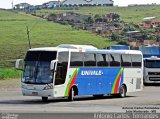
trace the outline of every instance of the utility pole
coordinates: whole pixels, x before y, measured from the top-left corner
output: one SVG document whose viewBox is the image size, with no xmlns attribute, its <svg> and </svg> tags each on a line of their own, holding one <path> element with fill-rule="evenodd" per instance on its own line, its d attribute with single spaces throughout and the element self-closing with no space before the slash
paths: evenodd
<svg viewBox="0 0 160 119">
<path fill-rule="evenodd" d="M 29 48 L 31 49 L 30 36 L 30 32 L 28 28 L 28 26 L 26 26 L 27 30 L 27 34 L 28 38 Z"/>
</svg>

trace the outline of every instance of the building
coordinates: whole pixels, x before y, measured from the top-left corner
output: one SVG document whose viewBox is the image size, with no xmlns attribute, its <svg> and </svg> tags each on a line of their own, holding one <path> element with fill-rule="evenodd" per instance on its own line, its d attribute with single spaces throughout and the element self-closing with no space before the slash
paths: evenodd
<svg viewBox="0 0 160 119">
<path fill-rule="evenodd" d="M 144 44 L 143 45 L 147 46 L 148 45 L 155 46 L 159 46 L 160 44 L 160 42 L 158 42 L 155 40 L 144 40 Z"/>
<path fill-rule="evenodd" d="M 62 0 L 62 5 L 67 6 L 113 6 L 113 3 L 115 3 L 111 0 L 64 0 L 63 2 Z"/>
<path fill-rule="evenodd" d="M 14 4 L 14 9 L 24 9 L 30 7 L 31 5 L 27 3 L 20 3 L 15 5 Z"/>
<path fill-rule="evenodd" d="M 146 28 L 156 28 L 160 27 L 160 21 L 158 20 L 153 20 L 149 21 L 144 21 L 143 23 L 139 24 L 141 27 Z"/>
<path fill-rule="evenodd" d="M 59 6 L 60 6 L 60 1 L 50 1 L 42 4 L 43 8 L 53 8 Z"/>
</svg>

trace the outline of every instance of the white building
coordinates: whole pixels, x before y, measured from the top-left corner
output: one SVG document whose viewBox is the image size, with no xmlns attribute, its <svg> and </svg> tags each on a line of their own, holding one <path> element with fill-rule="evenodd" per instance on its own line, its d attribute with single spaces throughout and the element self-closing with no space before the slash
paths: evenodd
<svg viewBox="0 0 160 119">
<path fill-rule="evenodd" d="M 30 7 L 31 5 L 27 3 L 20 3 L 15 5 L 14 4 L 14 9 L 24 9 Z"/>
<path fill-rule="evenodd" d="M 60 5 L 60 1 L 51 1 L 44 3 L 41 5 L 45 8 L 52 8 L 56 7 Z"/>
<path fill-rule="evenodd" d="M 66 6 L 113 6 L 113 3 L 115 3 L 111 0 L 66 0 L 62 1 L 62 4 Z"/>
</svg>

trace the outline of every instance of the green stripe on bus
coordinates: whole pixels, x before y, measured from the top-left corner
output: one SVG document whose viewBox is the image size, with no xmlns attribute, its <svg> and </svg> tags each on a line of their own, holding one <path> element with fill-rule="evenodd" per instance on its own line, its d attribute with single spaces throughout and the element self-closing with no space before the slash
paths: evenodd
<svg viewBox="0 0 160 119">
<path fill-rule="evenodd" d="M 69 92 L 70 85 L 74 77 L 74 76 L 78 74 L 80 68 L 76 69 L 72 75 L 70 80 L 68 84 L 67 85 L 65 93 L 65 96 L 68 96 L 68 92 Z"/>
<path fill-rule="evenodd" d="M 125 68 L 121 68 L 117 76 L 116 77 L 116 78 L 112 87 L 112 93 L 116 93 L 114 92 L 115 88 L 115 87 L 119 77 L 123 71 L 124 69 Z"/>
</svg>

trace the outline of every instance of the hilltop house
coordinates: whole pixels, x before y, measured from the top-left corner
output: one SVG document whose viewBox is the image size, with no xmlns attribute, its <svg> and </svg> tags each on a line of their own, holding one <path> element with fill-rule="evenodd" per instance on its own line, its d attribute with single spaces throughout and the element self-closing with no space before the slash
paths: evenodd
<svg viewBox="0 0 160 119">
<path fill-rule="evenodd" d="M 57 21 L 57 22 L 61 21 L 65 21 L 69 23 L 70 24 L 76 23 L 80 23 L 82 21 L 89 20 L 87 19 L 91 16 L 87 15 L 83 15 L 74 13 L 62 13 L 60 14 L 51 14 L 48 16 L 47 17 L 48 20 L 51 21 Z"/>
<path fill-rule="evenodd" d="M 62 1 L 62 4 L 65 6 L 113 6 L 113 3 L 115 3 L 111 0 L 66 0 Z"/>
<path fill-rule="evenodd" d="M 160 27 L 160 21 L 156 20 L 151 20 L 153 21 L 144 21 L 143 23 L 139 24 L 141 27 L 146 28 L 155 28 Z"/>
<path fill-rule="evenodd" d="M 14 4 L 14 9 L 24 9 L 30 7 L 31 5 L 27 3 L 20 3 L 15 5 Z"/>
<path fill-rule="evenodd" d="M 50 1 L 42 4 L 43 8 L 53 8 L 59 6 L 61 4 L 60 1 Z"/>
</svg>

